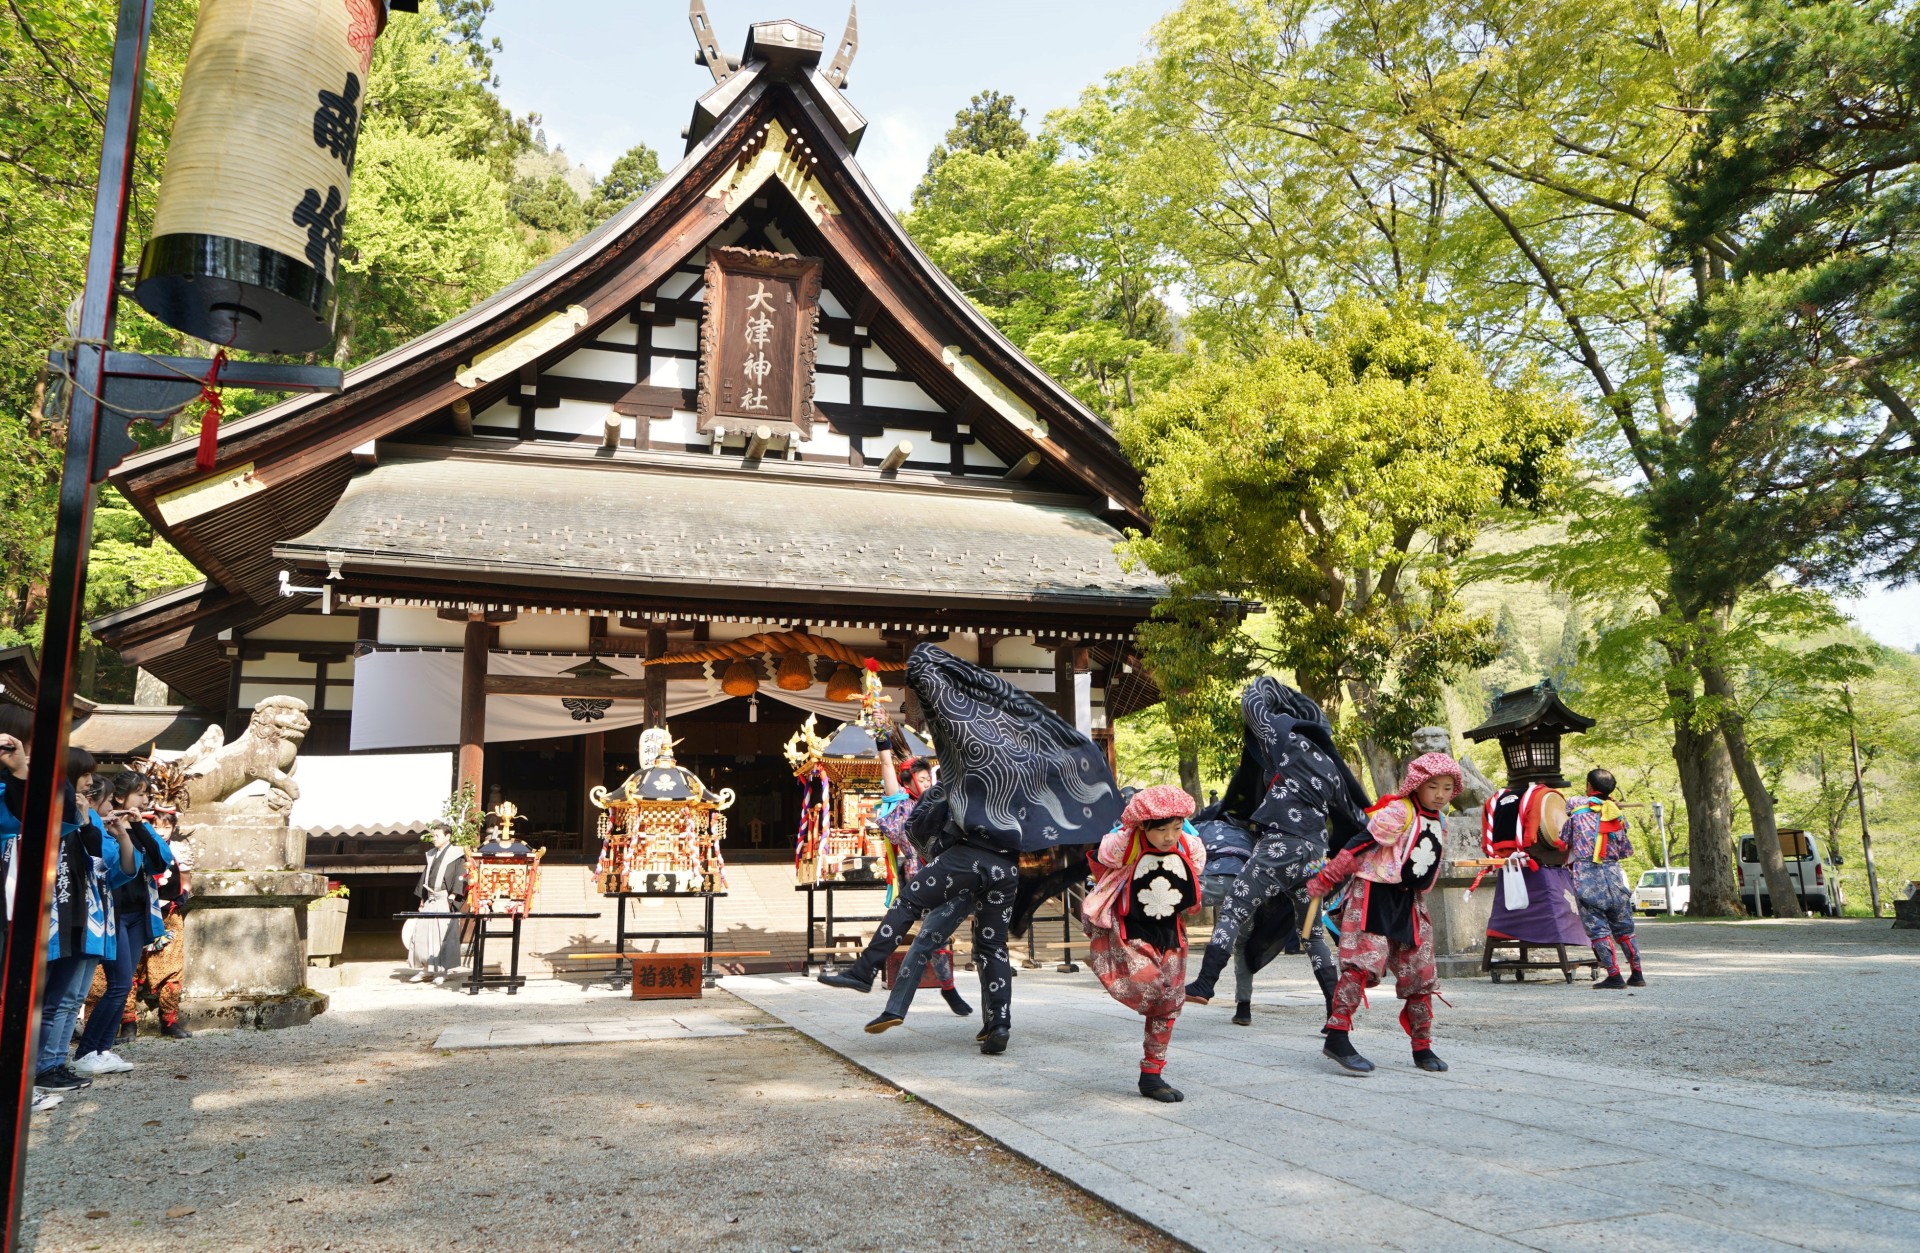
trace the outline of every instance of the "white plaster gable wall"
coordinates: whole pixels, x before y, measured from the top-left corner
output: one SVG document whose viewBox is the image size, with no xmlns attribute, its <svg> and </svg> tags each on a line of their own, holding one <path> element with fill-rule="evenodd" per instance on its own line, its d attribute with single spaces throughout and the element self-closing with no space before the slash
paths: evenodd
<svg viewBox="0 0 1920 1253">
<path fill-rule="evenodd" d="M 632 383 L 635 368 L 633 355 L 587 347 L 576 350 L 547 369 L 547 373 L 565 377 L 623 383 Z"/>
</svg>

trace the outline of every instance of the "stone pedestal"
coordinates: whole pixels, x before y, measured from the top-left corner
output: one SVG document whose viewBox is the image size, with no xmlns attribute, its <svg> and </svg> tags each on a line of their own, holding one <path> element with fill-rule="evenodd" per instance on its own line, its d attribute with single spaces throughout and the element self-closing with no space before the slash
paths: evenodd
<svg viewBox="0 0 1920 1253">
<path fill-rule="evenodd" d="M 1426 901 L 1434 929 L 1436 968 L 1441 978 L 1470 978 L 1480 976 L 1487 929 L 1499 876 L 1491 871 L 1470 900 L 1464 896 L 1478 871 L 1453 871 L 1452 864 L 1458 859 L 1483 857 L 1479 816 L 1456 814 L 1447 818 L 1447 839 L 1441 875 Z"/>
<path fill-rule="evenodd" d="M 183 816 L 182 826 L 191 830 L 196 868 L 191 877 L 193 896 L 186 914 L 181 1015 L 189 1026 L 275 1028 L 305 1024 L 326 1008 L 328 998 L 306 986 L 307 903 L 326 894 L 325 876 L 304 872 L 305 835 L 289 831 L 286 815 L 257 803 L 217 804 Z"/>
</svg>

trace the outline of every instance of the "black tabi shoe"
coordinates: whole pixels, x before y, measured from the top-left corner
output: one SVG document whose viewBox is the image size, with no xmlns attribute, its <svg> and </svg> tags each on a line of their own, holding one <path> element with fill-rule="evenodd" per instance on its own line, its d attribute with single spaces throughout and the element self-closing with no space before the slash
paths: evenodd
<svg viewBox="0 0 1920 1253">
<path fill-rule="evenodd" d="M 1142 1095 L 1151 1099 L 1167 1103 L 1177 1103 L 1184 1100 L 1183 1093 L 1167 1083 L 1161 1075 L 1141 1071 L 1138 1083 L 1138 1089 Z"/>
<path fill-rule="evenodd" d="M 872 989 L 872 976 L 862 979 L 856 975 L 845 971 L 823 972 L 817 976 L 818 982 L 830 986 L 853 990 L 863 993 L 870 993 Z"/>
<path fill-rule="evenodd" d="M 1353 1074 L 1367 1074 L 1375 1069 L 1374 1064 L 1359 1054 L 1351 1045 L 1347 1031 L 1329 1029 L 1325 1033 L 1324 1056 L 1335 1061 L 1346 1071 Z"/>
<path fill-rule="evenodd" d="M 1617 972 L 1592 986 L 1597 990 L 1616 990 L 1626 988 L 1627 984 Z"/>
<path fill-rule="evenodd" d="M 989 1032 L 981 1042 L 980 1051 L 984 1054 L 997 1054 L 1004 1053 L 1008 1047 L 1010 1032 L 1006 1029 L 997 1029 Z"/>
<path fill-rule="evenodd" d="M 1626 981 L 1626 986 L 1631 987 L 1642 987 L 1646 986 L 1646 980 L 1642 971 L 1634 970 Z"/>
<path fill-rule="evenodd" d="M 1187 1002 L 1203 1005 L 1209 1004 L 1213 994 L 1211 990 L 1201 991 L 1199 983 L 1189 983 L 1184 990 L 1184 997 Z"/>
<path fill-rule="evenodd" d="M 942 989 L 942 995 L 952 1012 L 957 1016 L 968 1017 L 973 1011 L 971 1005 L 954 989 Z"/>
<path fill-rule="evenodd" d="M 1448 1070 L 1449 1066 L 1430 1049 L 1415 1050 L 1412 1055 L 1414 1065 L 1421 1070 L 1433 1073 L 1442 1073 Z"/>
<path fill-rule="evenodd" d="M 1250 1026 L 1252 1022 L 1250 1001 L 1238 1001 L 1236 1005 L 1236 1009 L 1231 1021 L 1235 1025 Z"/>
<path fill-rule="evenodd" d="M 163 1037 L 173 1039 L 185 1039 L 192 1038 L 193 1033 L 177 1022 L 163 1024 L 160 1033 Z"/>
<path fill-rule="evenodd" d="M 904 1020 L 901 1016 L 889 1013 L 883 1013 L 866 1024 L 864 1030 L 871 1034 L 880 1034 L 903 1024 Z"/>
</svg>

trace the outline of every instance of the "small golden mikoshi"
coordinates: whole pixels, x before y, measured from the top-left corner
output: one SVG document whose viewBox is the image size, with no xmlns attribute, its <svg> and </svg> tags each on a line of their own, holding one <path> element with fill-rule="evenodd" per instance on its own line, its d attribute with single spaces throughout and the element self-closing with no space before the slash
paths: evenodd
<svg viewBox="0 0 1920 1253">
<path fill-rule="evenodd" d="M 299 353 L 322 347 L 331 339 L 333 286 L 374 41 L 386 23 L 387 0 L 201 0 L 150 237 L 142 254 L 134 296 L 148 312 L 172 327 L 213 343 L 253 351 Z"/>
<path fill-rule="evenodd" d="M 776 674 L 777 685 L 782 691 L 803 691 L 812 686 L 813 676 L 810 657 L 802 652 L 787 652 L 780 660 Z"/>
<path fill-rule="evenodd" d="M 724 671 L 721 682 L 721 689 L 729 696 L 750 696 L 757 692 L 759 685 L 759 679 L 755 667 L 744 660 L 734 660 Z"/>
<path fill-rule="evenodd" d="M 829 701 L 854 701 L 860 699 L 862 694 L 861 680 L 855 670 L 849 665 L 841 664 L 835 668 L 826 684 L 826 696 Z"/>
</svg>

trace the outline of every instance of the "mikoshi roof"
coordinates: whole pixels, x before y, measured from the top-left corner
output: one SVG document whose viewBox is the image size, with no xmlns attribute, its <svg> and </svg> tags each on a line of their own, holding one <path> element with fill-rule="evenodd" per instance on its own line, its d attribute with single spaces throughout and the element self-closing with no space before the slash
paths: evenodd
<svg viewBox="0 0 1920 1253">
<path fill-rule="evenodd" d="M 873 758 L 878 756 L 875 738 L 867 729 L 852 721 L 841 725 L 820 752 L 822 758 Z M 902 726 L 898 729 L 905 741 L 909 754 L 917 760 L 934 756 L 934 751 L 913 729 Z"/>
<path fill-rule="evenodd" d="M 1564 704 L 1557 689 L 1549 678 L 1533 686 L 1505 693 L 1494 699 L 1488 719 L 1479 726 L 1465 732 L 1466 738 L 1475 742 L 1497 737 L 1513 735 L 1538 727 L 1561 731 L 1583 732 L 1595 725 L 1595 720 L 1575 712 Z"/>
<path fill-rule="evenodd" d="M 1112 549 L 1122 536 L 1103 521 L 1071 505 L 983 488 L 930 496 L 807 466 L 783 471 L 655 472 L 594 462 L 452 455 L 388 461 L 351 482 L 339 504 L 318 527 L 274 547 L 285 560 L 338 560 L 372 574 L 407 571 L 509 584 L 635 584 L 655 593 L 697 595 L 727 588 L 777 598 L 787 586 L 810 599 L 911 599 L 990 597 L 1077 606 L 1116 605 L 1146 613 L 1165 590 L 1151 574 L 1123 570 Z"/>
</svg>

